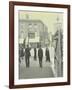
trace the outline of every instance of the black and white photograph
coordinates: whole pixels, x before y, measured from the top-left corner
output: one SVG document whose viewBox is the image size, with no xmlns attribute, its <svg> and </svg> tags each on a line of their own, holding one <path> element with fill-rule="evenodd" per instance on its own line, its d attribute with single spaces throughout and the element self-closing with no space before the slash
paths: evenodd
<svg viewBox="0 0 72 90">
<path fill-rule="evenodd" d="M 19 79 L 23 79 L 27 78 L 25 79 L 32 78 L 43 78 L 58 77 L 62 77 L 63 75 L 63 13 L 59 12 L 58 13 L 56 12 L 35 12 L 23 11 L 19 11 L 18 14 L 19 15 L 18 22 L 19 23 L 18 34 L 19 46 L 18 44 L 19 50 Z"/>
</svg>

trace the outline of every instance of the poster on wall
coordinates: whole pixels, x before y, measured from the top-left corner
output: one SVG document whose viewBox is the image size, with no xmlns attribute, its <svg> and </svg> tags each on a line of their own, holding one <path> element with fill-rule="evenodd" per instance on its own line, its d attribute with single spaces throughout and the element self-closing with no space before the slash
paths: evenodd
<svg viewBox="0 0 72 90">
<path fill-rule="evenodd" d="M 9 51 L 10 49 L 9 56 L 9 88 L 18 88 L 37 87 L 52 86 L 65 85 L 69 85 L 70 83 L 70 5 L 54 4 L 41 3 L 25 2 L 16 2 L 10 1 L 9 4 Z"/>
</svg>

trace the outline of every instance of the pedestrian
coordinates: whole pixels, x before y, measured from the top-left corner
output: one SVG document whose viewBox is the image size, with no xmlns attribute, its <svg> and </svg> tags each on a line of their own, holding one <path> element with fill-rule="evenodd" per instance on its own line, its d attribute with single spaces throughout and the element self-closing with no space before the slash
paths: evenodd
<svg viewBox="0 0 72 90">
<path fill-rule="evenodd" d="M 32 59 L 34 56 L 34 50 L 35 49 L 31 48 L 30 52 Z"/>
<path fill-rule="evenodd" d="M 22 59 L 23 61 L 24 53 L 22 45 L 21 47 L 20 47 L 19 45 L 19 60 L 20 64 Z"/>
<path fill-rule="evenodd" d="M 39 62 L 40 67 L 42 68 L 42 63 L 43 55 L 43 51 L 41 47 L 41 44 L 38 50 L 38 54 Z"/>
<path fill-rule="evenodd" d="M 48 47 L 47 47 L 45 52 L 46 60 L 47 61 L 51 62 L 50 61 L 50 55 Z"/>
<path fill-rule="evenodd" d="M 30 53 L 30 49 L 28 45 L 27 44 L 27 48 L 25 50 L 25 57 L 26 67 L 29 67 L 30 65 L 30 58 L 31 54 Z"/>
<path fill-rule="evenodd" d="M 37 55 L 36 57 L 37 53 L 36 48 L 34 48 L 34 60 L 38 59 L 37 58 Z"/>
</svg>

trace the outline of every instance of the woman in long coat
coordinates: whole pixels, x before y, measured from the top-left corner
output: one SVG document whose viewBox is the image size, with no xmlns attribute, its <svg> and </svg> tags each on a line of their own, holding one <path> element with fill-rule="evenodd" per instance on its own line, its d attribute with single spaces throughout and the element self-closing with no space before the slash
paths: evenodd
<svg viewBox="0 0 72 90">
<path fill-rule="evenodd" d="M 51 62 L 50 61 L 50 56 L 49 49 L 47 47 L 45 52 L 46 60 L 47 61 Z"/>
</svg>

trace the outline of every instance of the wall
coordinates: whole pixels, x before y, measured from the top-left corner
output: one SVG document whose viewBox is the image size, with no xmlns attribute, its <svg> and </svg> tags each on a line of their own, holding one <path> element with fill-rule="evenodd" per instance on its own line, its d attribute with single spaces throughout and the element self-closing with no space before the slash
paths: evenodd
<svg viewBox="0 0 72 90">
<path fill-rule="evenodd" d="M 9 76 L 9 6 L 8 8 L 9 4 L 9 0 L 0 0 L 0 90 L 9 90 L 8 85 L 8 81 L 9 79 L 8 80 Z M 72 90 L 72 84 L 68 86 L 60 86 L 46 87 L 34 88 L 24 89 L 27 90 L 45 90 L 43 89 L 48 90 L 48 89 L 51 90 Z M 37 0 L 39 1 L 35 0 L 21 0 L 22 1 L 32 1 L 36 2 L 49 3 L 54 3 L 67 4 L 71 4 L 71 8 L 72 10 L 72 6 L 71 2 L 72 4 L 72 0 Z M 20 0 L 16 0 L 19 1 L 20 1 Z M 72 76 L 71 79 L 72 81 Z M 71 13 L 72 15 L 72 12 Z M 72 29 L 72 26 L 71 27 Z M 71 37 L 72 39 L 72 36 Z M 72 69 L 72 66 L 71 67 Z"/>
</svg>

